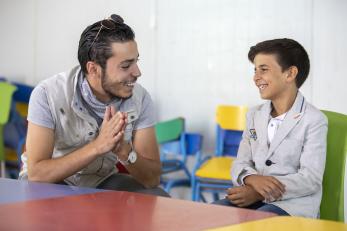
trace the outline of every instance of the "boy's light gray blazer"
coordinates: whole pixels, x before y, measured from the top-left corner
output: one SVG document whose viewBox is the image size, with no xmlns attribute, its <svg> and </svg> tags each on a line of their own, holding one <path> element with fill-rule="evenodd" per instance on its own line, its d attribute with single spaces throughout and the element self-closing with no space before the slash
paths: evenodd
<svg viewBox="0 0 347 231">
<path fill-rule="evenodd" d="M 251 109 L 247 115 L 247 127 L 243 133 L 243 137 L 238 152 L 237 157 L 232 166 L 231 175 L 235 186 L 242 185 L 242 179 L 246 176 L 252 174 L 256 174 L 275 177 L 286 186 L 286 190 L 281 200 L 270 203 L 283 209 L 291 215 L 309 217 L 318 217 L 322 193 L 322 180 L 325 166 L 326 152 L 327 120 L 324 114 L 316 108 L 307 102 L 299 91 L 292 107 L 288 112 L 284 120 L 278 129 L 270 145 L 268 145 L 268 124 L 270 117 L 271 105 L 271 101 Z M 272 163 L 269 167 L 265 162 L 270 159 Z"/>
</svg>

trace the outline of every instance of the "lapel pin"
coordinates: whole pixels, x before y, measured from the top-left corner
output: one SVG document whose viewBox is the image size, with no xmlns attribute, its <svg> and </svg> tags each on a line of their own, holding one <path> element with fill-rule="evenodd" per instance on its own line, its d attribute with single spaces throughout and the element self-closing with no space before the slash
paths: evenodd
<svg viewBox="0 0 347 231">
<path fill-rule="evenodd" d="M 256 131 L 255 129 L 251 129 L 249 130 L 251 135 L 250 134 L 250 138 L 254 140 L 255 142 L 257 140 L 257 136 Z"/>
</svg>

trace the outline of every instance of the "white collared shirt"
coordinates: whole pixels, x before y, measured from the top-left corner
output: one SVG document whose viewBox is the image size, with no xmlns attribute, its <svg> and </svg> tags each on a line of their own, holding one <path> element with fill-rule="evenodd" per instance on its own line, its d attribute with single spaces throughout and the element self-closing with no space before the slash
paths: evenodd
<svg viewBox="0 0 347 231">
<path fill-rule="evenodd" d="M 268 140 L 269 144 L 270 144 L 277 131 L 279 127 L 283 121 L 287 113 L 287 112 L 274 118 L 270 116 L 271 118 L 268 124 Z"/>
</svg>

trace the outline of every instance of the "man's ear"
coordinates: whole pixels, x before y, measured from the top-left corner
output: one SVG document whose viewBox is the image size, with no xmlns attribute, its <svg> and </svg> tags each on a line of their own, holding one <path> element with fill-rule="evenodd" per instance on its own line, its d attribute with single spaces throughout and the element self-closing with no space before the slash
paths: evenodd
<svg viewBox="0 0 347 231">
<path fill-rule="evenodd" d="M 292 66 L 288 68 L 287 73 L 287 81 L 290 82 L 295 81 L 296 78 L 298 73 L 298 68 L 296 66 Z"/>
<path fill-rule="evenodd" d="M 96 63 L 92 61 L 88 61 L 86 64 L 86 67 L 88 75 L 93 76 L 98 76 L 99 71 L 100 72 L 99 68 L 100 70 L 100 66 Z"/>
</svg>

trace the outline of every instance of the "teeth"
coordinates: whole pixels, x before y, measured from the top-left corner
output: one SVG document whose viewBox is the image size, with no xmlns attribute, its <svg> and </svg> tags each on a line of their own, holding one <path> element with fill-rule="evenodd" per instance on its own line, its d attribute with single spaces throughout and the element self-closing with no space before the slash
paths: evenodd
<svg viewBox="0 0 347 231">
<path fill-rule="evenodd" d="M 133 87 L 135 84 L 135 82 L 126 82 L 125 85 L 131 87 Z"/>
</svg>

